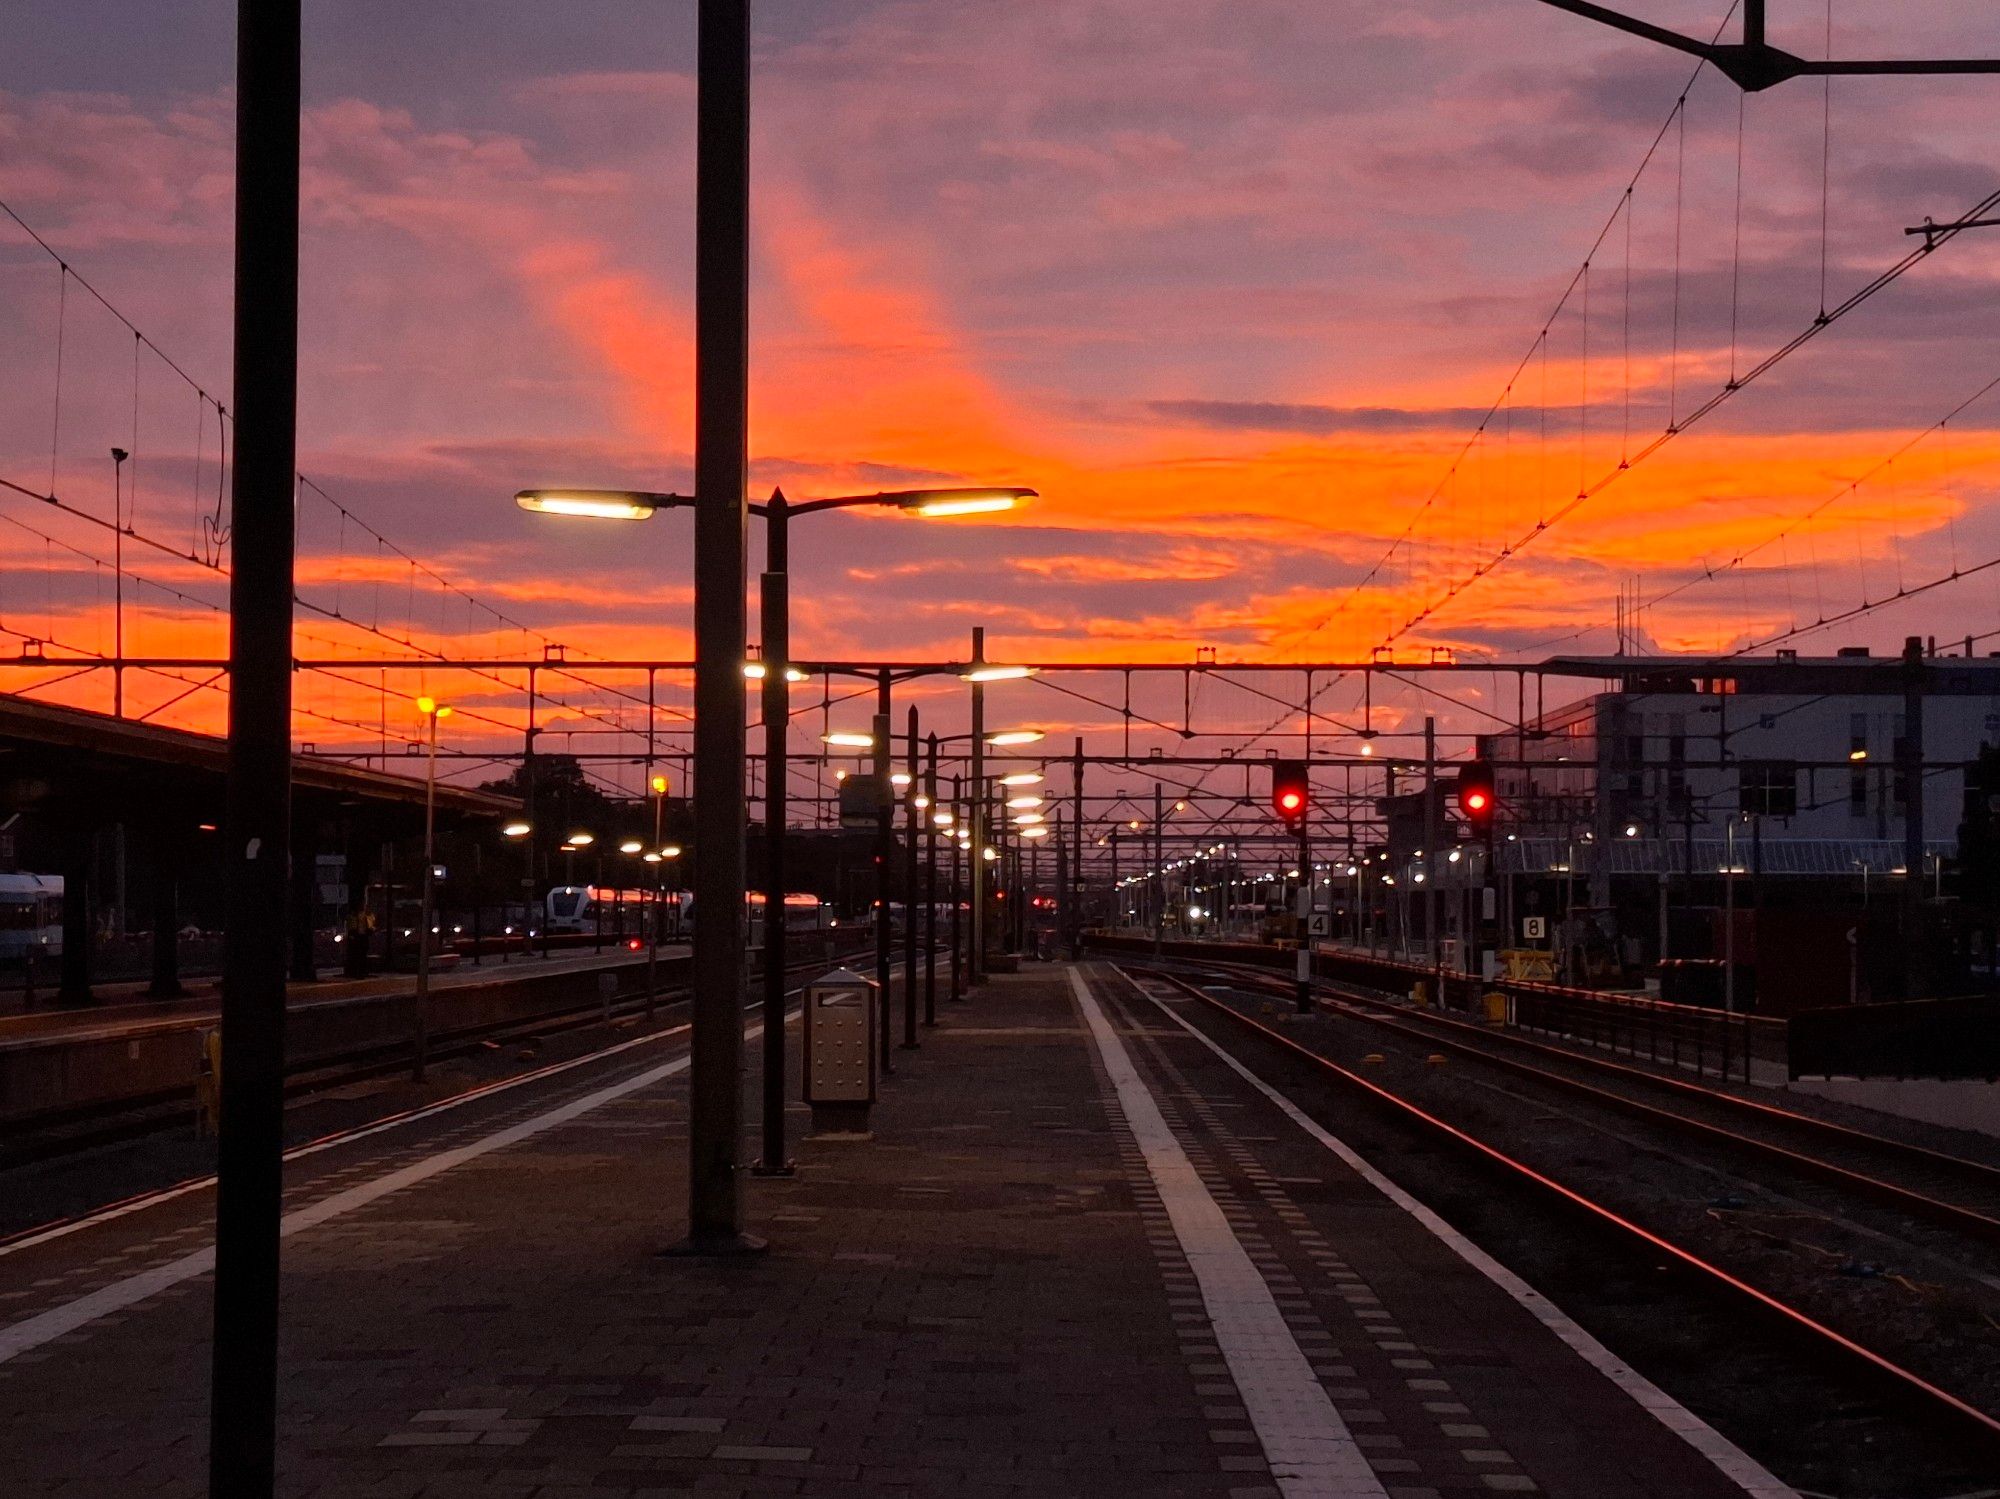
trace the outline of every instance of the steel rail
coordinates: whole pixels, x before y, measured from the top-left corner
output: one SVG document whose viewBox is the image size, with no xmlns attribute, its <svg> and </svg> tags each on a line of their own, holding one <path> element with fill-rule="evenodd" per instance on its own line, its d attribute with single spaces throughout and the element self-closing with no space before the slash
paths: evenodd
<svg viewBox="0 0 2000 1499">
<path fill-rule="evenodd" d="M 1314 1069 L 1341 1082 L 1392 1113 L 1457 1146 L 1510 1179 L 1528 1185 L 1550 1200 L 1648 1251 L 1663 1254 L 1710 1287 L 1768 1317 L 1785 1330 L 1824 1350 L 1831 1350 L 1863 1374 L 1876 1379 L 2000 1453 L 2000 1420 L 1785 1302 L 1523 1162 L 1389 1090 L 1357 1074 L 1171 974 L 1145 970 Z"/>
<path fill-rule="evenodd" d="M 1745 1116 L 1859 1149 L 1897 1157 L 1919 1167 L 1947 1172 L 1988 1190 L 2000 1190 L 2000 1169 L 1677 1079 L 1513 1035 L 1488 1031 L 1448 1017 L 1426 1015 L 1417 1023 L 1361 1009 L 1351 993 L 1345 1000 L 1320 1000 L 1323 1007 L 1362 1022 L 1487 1063 L 1655 1124 L 1758 1154 L 1796 1172 L 1833 1183 L 1890 1206 L 1989 1243 L 2000 1244 L 1999 1218 L 1762 1138 L 1667 1109 L 1494 1052 L 1493 1043 L 1521 1049 L 1612 1075 L 1620 1080 L 1743 1111 Z M 1240 980 L 1288 997 L 1291 989 L 1270 976 L 1250 971 Z M 1485 1045 L 1439 1034 L 1431 1026 L 1477 1035 Z M 1320 988 L 1340 992 L 1340 986 L 1320 980 Z"/>
</svg>

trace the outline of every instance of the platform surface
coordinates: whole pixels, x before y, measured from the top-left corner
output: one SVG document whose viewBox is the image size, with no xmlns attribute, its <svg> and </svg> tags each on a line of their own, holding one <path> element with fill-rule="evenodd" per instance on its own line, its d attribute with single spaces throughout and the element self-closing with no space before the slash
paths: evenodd
<svg viewBox="0 0 2000 1499">
<path fill-rule="evenodd" d="M 883 1087 L 871 1142 L 800 1140 L 793 1179 L 745 1179 L 751 1226 L 773 1240 L 769 1254 L 736 1263 L 659 1258 L 684 1225 L 685 1033 L 632 1042 L 617 1054 L 293 1161 L 288 1178 L 280 1491 L 290 1499 L 568 1499 L 678 1495 L 927 1496 L 1358 1495 L 1386 1499 L 1501 1493 L 1702 1499 L 1747 1491 L 1660 1413 L 1645 1408 L 1107 967 L 1032 966 L 950 1007 Z M 205 1494 L 211 1192 L 200 1190 L 37 1242 L 0 1245 L 0 1437 L 11 1493 L 76 1496 Z M 746 1118 L 755 1120 L 755 1042 L 747 1046 Z"/>
</svg>

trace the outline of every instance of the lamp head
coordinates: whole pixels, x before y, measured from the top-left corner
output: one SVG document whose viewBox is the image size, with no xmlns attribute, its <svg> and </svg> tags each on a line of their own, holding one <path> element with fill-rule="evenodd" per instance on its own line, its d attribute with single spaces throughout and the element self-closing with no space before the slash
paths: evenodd
<svg viewBox="0 0 2000 1499">
<path fill-rule="evenodd" d="M 910 490 L 896 497 L 896 503 L 906 511 L 923 517 L 932 518 L 1003 512 L 1016 508 L 1038 494 L 1035 490 L 1023 487 L 985 487 L 980 488 Z"/>
<path fill-rule="evenodd" d="M 691 497 L 631 491 L 556 488 L 521 490 L 516 495 L 516 504 L 524 510 L 563 516 L 603 519 L 643 520 L 651 517 L 657 510 L 693 504 Z"/>
</svg>

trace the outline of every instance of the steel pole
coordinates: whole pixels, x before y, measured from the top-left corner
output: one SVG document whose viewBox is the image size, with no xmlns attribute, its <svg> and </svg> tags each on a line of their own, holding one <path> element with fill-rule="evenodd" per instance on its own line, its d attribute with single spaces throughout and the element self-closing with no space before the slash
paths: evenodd
<svg viewBox="0 0 2000 1499">
<path fill-rule="evenodd" d="M 1438 820 L 1436 734 L 1434 717 L 1426 716 L 1424 723 L 1425 762 L 1423 787 L 1424 867 L 1425 876 L 1422 908 L 1425 921 L 1427 965 L 1432 970 L 1433 1002 L 1443 1009 L 1442 952 L 1437 929 L 1437 872 L 1444 864 L 1437 854 L 1440 832 Z"/>
<path fill-rule="evenodd" d="M 1921 637 L 1907 636 L 1902 661 L 1905 720 L 1898 767 L 1904 786 L 1903 826 L 1905 876 L 1902 915 L 1905 958 L 1904 971 L 1916 981 L 1906 986 L 1903 998 L 1917 998 L 1929 982 L 1929 945 L 1924 927 L 1922 885 L 1925 839 L 1924 761 L 1926 674 Z"/>
<path fill-rule="evenodd" d="M 918 825 L 915 801 L 920 789 L 919 710 L 912 704 L 907 711 L 907 746 L 906 773 L 909 779 L 903 797 L 905 841 L 902 884 L 905 900 L 903 1027 L 902 1049 L 917 1050 L 917 989 L 918 926 L 917 917 L 918 854 Z"/>
<path fill-rule="evenodd" d="M 971 815 L 971 846 L 968 853 L 969 869 L 970 942 L 967 969 L 968 987 L 977 985 L 983 978 L 986 917 L 985 904 L 986 789 L 985 784 L 985 684 L 975 680 L 971 685 L 971 772 L 968 804 Z M 975 667 L 984 661 L 984 627 L 972 628 L 971 661 Z"/>
<path fill-rule="evenodd" d="M 954 1004 L 962 1000 L 962 923 L 961 916 L 963 879 L 961 867 L 961 841 L 954 835 L 951 841 L 950 898 L 951 902 L 950 923 L 951 962 L 950 969 L 950 999 Z M 958 816 L 965 816 L 959 779 L 954 777 L 953 805 Z"/>
<path fill-rule="evenodd" d="M 761 692 L 766 772 L 765 839 L 765 932 L 763 991 L 761 1160 L 755 1169 L 760 1176 L 792 1175 L 793 1167 L 787 1155 L 785 1110 L 787 1083 L 785 1026 L 787 934 L 785 918 L 789 694 L 788 503 L 781 489 L 774 489 L 766 508 L 766 569 L 760 579 L 762 655 L 765 671 Z"/>
<path fill-rule="evenodd" d="M 647 935 L 647 962 L 645 1018 L 649 1023 L 654 1017 L 657 998 L 657 955 L 662 917 L 662 902 L 664 871 L 664 860 L 661 856 L 664 791 L 654 791 L 654 835 L 652 853 L 658 861 L 651 865 L 655 878 L 651 893 L 651 920 Z M 650 790 L 651 764 L 649 760 L 648 766 Z"/>
<path fill-rule="evenodd" d="M 1153 922 L 1153 954 L 1156 959 L 1161 957 L 1163 950 L 1166 896 L 1166 881 L 1163 852 L 1163 790 L 1156 781 L 1155 788 L 1152 836 L 1154 868 L 1152 890 L 1154 899 Z"/>
<path fill-rule="evenodd" d="M 889 900 L 889 867 L 893 844 L 893 805 L 890 782 L 892 675 L 885 669 L 877 674 L 877 706 L 873 722 L 873 773 L 878 784 L 874 855 L 875 877 L 875 963 L 880 1011 L 878 1019 L 879 1063 L 883 1076 L 893 1074 L 891 1031 L 892 951 Z"/>
<path fill-rule="evenodd" d="M 696 225 L 696 421 L 694 826 L 696 927 L 693 936 L 687 1253 L 734 1253 L 763 1246 L 743 1233 L 743 1204 L 737 1160 L 741 1130 L 742 1011 L 744 998 L 745 787 L 745 694 L 744 687 L 749 268 L 750 0 L 699 0 Z"/>
<path fill-rule="evenodd" d="M 927 739 L 924 787 L 927 805 L 924 809 L 926 938 L 924 1025 L 932 1028 L 937 1024 L 935 959 L 937 948 L 937 829 L 936 816 L 938 804 L 938 736 L 933 732 Z"/>
<path fill-rule="evenodd" d="M 435 796 L 439 712 L 434 710 L 428 714 L 428 754 L 425 797 L 424 860 L 420 889 L 420 908 L 415 1003 L 415 1041 L 412 1079 L 420 1083 L 425 1080 L 427 1067 L 428 1024 L 431 954 L 431 932 L 434 906 Z"/>
<path fill-rule="evenodd" d="M 237 447 L 232 478 L 226 869 L 227 922 L 222 1001 L 222 1067 L 215 1240 L 209 1470 L 211 1499 L 270 1499 L 275 1479 L 288 868 L 290 852 L 290 736 L 297 385 L 301 0 L 240 0 L 238 8 L 233 366 Z"/>
<path fill-rule="evenodd" d="M 1311 975 L 1313 946 L 1312 915 L 1314 904 L 1314 874 L 1311 858 L 1310 825 L 1311 796 L 1309 791 L 1298 821 L 1296 855 L 1300 864 L 1298 942 L 1295 964 L 1295 1011 L 1302 1016 L 1311 1012 Z"/>
</svg>

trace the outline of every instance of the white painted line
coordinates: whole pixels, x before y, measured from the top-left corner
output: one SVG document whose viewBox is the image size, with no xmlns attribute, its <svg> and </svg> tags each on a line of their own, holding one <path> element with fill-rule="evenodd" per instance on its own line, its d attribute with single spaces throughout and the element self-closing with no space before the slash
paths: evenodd
<svg viewBox="0 0 2000 1499">
<path fill-rule="evenodd" d="M 586 1054 L 524 1073 L 368 1125 L 358 1126 L 287 1150 L 281 1159 L 288 1162 L 395 1129 L 633 1050 L 687 1033 L 690 1027 L 684 1024 L 623 1041 Z M 0 1258 L 212 1188 L 217 1179 L 211 1174 L 147 1193 L 1 1244 Z M 761 1009 L 761 999 L 745 1006 L 746 1013 Z M 803 992 L 797 987 L 787 990 L 788 997 Z M 798 1011 L 791 1011 L 786 1019 L 797 1019 Z"/>
<path fill-rule="evenodd" d="M 1281 1494 L 1288 1499 L 1386 1499 L 1386 1491 L 1332 1403 L 1279 1310 L 1271 1292 L 1161 1114 L 1152 1095 L 1075 965 L 1067 969 L 1073 992 L 1180 1245 L 1197 1280 L 1209 1320 Z"/>
<path fill-rule="evenodd" d="M 685 1055 L 457 1148 L 443 1151 L 289 1213 L 280 1220 L 280 1237 L 291 1237 L 495 1151 L 516 1145 L 688 1069 L 691 1059 Z M 112 1283 L 90 1293 L 0 1329 L 0 1365 L 109 1314 L 137 1305 L 172 1287 L 213 1271 L 216 1256 L 212 1245 Z M 763 1028 L 760 1024 L 746 1029 L 746 1039 L 760 1035 Z"/>
<path fill-rule="evenodd" d="M 1687 1443 L 1744 1492 L 1759 1499 L 1799 1499 L 1797 1492 L 1619 1358 L 1526 1282 L 1491 1257 L 1324 1128 L 1224 1048 L 1133 982 L 1133 988 L 1272 1102 L 1298 1126 L 1504 1292 L 1621 1391 Z"/>
<path fill-rule="evenodd" d="M 281 1159 L 288 1162 L 410 1124 L 639 1047 L 686 1033 L 690 1027 L 683 1025 L 642 1036 L 489 1085 L 368 1125 L 360 1126 L 287 1150 Z M 212 1173 L 112 1205 L 98 1211 L 0 1245 L 0 1258 L 214 1187 L 217 1178 Z"/>
</svg>

